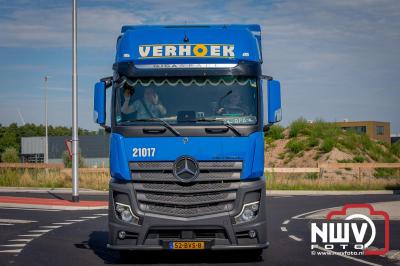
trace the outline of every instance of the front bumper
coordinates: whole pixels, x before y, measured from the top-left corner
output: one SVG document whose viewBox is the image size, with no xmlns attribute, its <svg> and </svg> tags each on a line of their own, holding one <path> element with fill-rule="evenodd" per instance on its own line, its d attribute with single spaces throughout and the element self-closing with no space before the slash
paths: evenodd
<svg viewBox="0 0 400 266">
<path fill-rule="evenodd" d="M 241 182 L 233 209 L 230 211 L 190 217 L 183 217 L 164 215 L 148 212 L 143 212 L 139 209 L 132 183 L 120 183 L 113 181 L 110 182 L 109 215 L 109 241 L 108 248 L 116 250 L 159 250 L 168 249 L 168 242 L 173 241 L 204 241 L 208 250 L 237 250 L 260 249 L 267 248 L 269 244 L 267 238 L 266 224 L 265 191 L 265 181 L 263 180 Z M 130 204 L 132 210 L 136 215 L 140 217 L 140 225 L 132 224 L 123 222 L 116 217 L 114 209 L 114 197 L 116 193 L 124 193 L 129 196 Z M 249 199 L 245 196 L 256 191 L 260 191 L 260 205 L 258 214 L 256 219 L 250 222 L 235 224 L 234 217 L 241 212 L 244 203 Z M 119 239 L 117 233 L 121 231 L 125 231 L 127 236 L 123 239 Z M 250 238 L 247 233 L 253 229 L 256 233 L 256 237 Z"/>
</svg>

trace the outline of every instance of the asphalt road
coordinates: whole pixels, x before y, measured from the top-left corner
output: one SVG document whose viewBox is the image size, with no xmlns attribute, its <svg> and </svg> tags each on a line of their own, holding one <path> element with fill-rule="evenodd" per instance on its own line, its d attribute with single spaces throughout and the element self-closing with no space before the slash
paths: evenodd
<svg viewBox="0 0 400 266">
<path fill-rule="evenodd" d="M 293 219 L 292 217 L 316 210 L 344 205 L 350 203 L 364 203 L 400 200 L 400 195 L 363 195 L 343 196 L 268 196 L 267 205 L 269 238 L 271 245 L 263 254 L 262 258 L 257 261 L 252 261 L 239 253 L 182 252 L 144 253 L 132 253 L 131 258 L 120 258 L 119 253 L 106 249 L 107 239 L 107 223 L 106 210 L 80 211 L 58 211 L 10 208 L 0 207 L 0 265 L 102 265 L 106 264 L 117 265 L 129 264 L 148 265 L 202 265 L 206 264 L 215 265 L 311 265 L 317 264 L 332 265 L 356 265 L 360 264 L 375 265 L 395 265 L 395 262 L 385 257 L 367 256 L 346 257 L 334 256 L 312 256 L 310 250 L 310 219 Z M 391 221 L 391 249 L 400 250 L 400 221 Z M 383 245 L 382 221 L 377 221 L 377 245 Z M 60 197 L 65 198 L 70 196 L 59 194 L 55 195 L 43 194 L 42 197 Z M 107 196 L 97 195 L 92 198 L 106 200 Z M 18 196 L 33 196 L 27 193 L 19 193 Z M 12 193 L 0 193 L 0 195 L 16 195 Z"/>
</svg>

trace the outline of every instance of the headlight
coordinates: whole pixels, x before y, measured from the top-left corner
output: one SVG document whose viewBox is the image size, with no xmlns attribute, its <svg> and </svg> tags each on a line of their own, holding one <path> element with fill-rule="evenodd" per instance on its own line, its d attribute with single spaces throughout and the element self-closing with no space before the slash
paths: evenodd
<svg viewBox="0 0 400 266">
<path fill-rule="evenodd" d="M 132 211 L 130 206 L 128 205 L 117 202 L 115 204 L 115 208 L 116 214 L 118 218 L 119 219 L 124 222 L 130 223 L 139 224 L 139 217 L 135 216 Z"/>
<path fill-rule="evenodd" d="M 248 222 L 253 220 L 257 217 L 259 209 L 259 201 L 255 202 L 249 203 L 248 204 L 244 204 L 242 210 L 238 215 L 234 217 L 236 224 L 242 223 L 244 222 Z"/>
</svg>

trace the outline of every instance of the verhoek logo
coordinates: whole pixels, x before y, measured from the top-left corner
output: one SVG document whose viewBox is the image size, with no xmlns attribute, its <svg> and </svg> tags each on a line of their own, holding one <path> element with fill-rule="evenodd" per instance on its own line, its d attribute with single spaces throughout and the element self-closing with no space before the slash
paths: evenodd
<svg viewBox="0 0 400 266">
<path fill-rule="evenodd" d="M 234 58 L 235 55 L 234 50 L 235 46 L 232 44 L 159 44 L 155 45 L 139 45 L 139 54 L 141 59 L 152 58 L 175 57 L 213 57 L 230 58 Z"/>
<path fill-rule="evenodd" d="M 377 211 L 369 204 L 346 204 L 341 210 L 329 212 L 326 218 L 327 222 L 319 223 L 311 223 L 311 250 L 318 248 L 320 244 L 324 249 L 336 252 L 344 252 L 350 249 L 360 251 L 353 255 L 385 255 L 389 250 L 389 215 L 384 211 Z M 367 209 L 370 216 L 382 216 L 384 221 L 384 249 L 367 249 L 375 240 L 377 232 L 374 222 L 366 215 L 359 213 L 353 213 L 349 215 L 348 212 L 351 209 Z M 333 221 L 332 218 L 336 216 L 346 216 L 342 221 Z M 369 238 L 366 239 L 367 229 L 371 233 Z M 350 240 L 351 235 L 354 237 L 355 243 Z M 356 219 L 363 222 L 359 223 L 355 222 Z"/>
</svg>

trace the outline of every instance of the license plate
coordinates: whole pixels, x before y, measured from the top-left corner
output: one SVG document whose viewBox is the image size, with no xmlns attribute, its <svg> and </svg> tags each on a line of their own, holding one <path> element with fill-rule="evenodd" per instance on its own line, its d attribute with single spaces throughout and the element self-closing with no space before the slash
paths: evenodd
<svg viewBox="0 0 400 266">
<path fill-rule="evenodd" d="M 172 241 L 174 242 L 169 242 L 169 249 L 178 250 L 198 250 L 205 249 L 205 242 L 199 241 Z"/>
</svg>

